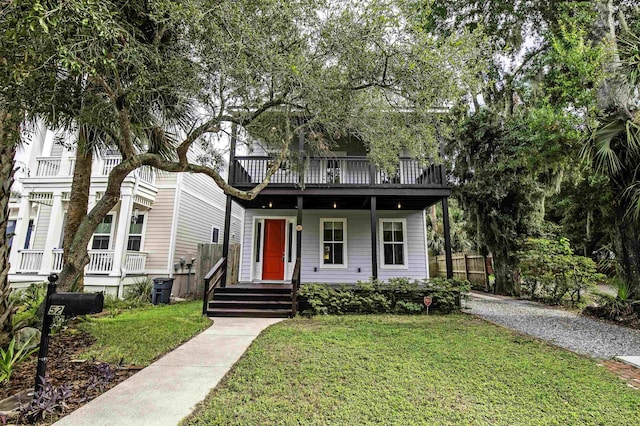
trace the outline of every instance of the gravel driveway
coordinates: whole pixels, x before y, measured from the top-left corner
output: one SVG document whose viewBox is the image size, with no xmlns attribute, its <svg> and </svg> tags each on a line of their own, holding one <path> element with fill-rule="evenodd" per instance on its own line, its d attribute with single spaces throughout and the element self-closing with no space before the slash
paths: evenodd
<svg viewBox="0 0 640 426">
<path fill-rule="evenodd" d="M 615 356 L 640 356 L 640 331 L 581 316 L 574 313 L 549 307 L 530 301 L 507 299 L 500 299 L 489 296 L 472 293 L 471 298 L 466 304 L 467 308 L 466 312 L 521 332 L 547 341 L 575 352 L 597 358 L 611 358 Z"/>
</svg>

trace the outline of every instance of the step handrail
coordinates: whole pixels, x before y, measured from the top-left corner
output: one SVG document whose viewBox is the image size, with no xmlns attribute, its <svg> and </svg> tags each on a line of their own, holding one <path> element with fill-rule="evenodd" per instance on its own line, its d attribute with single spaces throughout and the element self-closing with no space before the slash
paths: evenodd
<svg viewBox="0 0 640 426">
<path fill-rule="evenodd" d="M 291 281 L 292 285 L 292 294 L 291 292 L 292 298 L 292 311 L 291 316 L 295 317 L 297 313 L 297 295 L 300 284 L 301 268 L 301 258 L 297 257 L 293 272 Z"/>
<path fill-rule="evenodd" d="M 207 307 L 211 292 L 213 294 L 214 288 L 219 285 L 222 278 L 226 272 L 227 258 L 222 257 L 211 269 L 204 277 L 203 307 L 202 312 L 205 316 L 207 312 Z"/>
</svg>

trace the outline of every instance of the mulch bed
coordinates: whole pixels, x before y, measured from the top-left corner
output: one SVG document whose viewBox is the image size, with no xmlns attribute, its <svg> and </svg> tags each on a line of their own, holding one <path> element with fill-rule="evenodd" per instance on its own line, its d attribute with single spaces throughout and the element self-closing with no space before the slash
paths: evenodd
<svg viewBox="0 0 640 426">
<path fill-rule="evenodd" d="M 111 365 L 94 360 L 79 360 L 79 354 L 94 343 L 95 339 L 90 335 L 72 328 L 50 336 L 49 351 L 47 365 L 47 382 L 54 386 L 67 385 L 71 390 L 71 395 L 66 400 L 66 408 L 63 414 L 67 414 L 83 405 L 129 377 L 139 370 L 139 367 L 125 367 L 117 365 Z M 27 360 L 16 366 L 9 383 L 0 386 L 0 401 L 22 391 L 34 388 L 37 362 L 37 352 Z M 48 418 L 38 424 L 49 424 L 55 422 L 57 418 Z"/>
</svg>

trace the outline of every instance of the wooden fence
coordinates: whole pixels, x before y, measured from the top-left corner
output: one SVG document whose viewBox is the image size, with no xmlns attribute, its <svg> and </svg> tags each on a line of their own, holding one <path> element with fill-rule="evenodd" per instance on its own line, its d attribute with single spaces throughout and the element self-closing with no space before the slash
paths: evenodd
<svg viewBox="0 0 640 426">
<path fill-rule="evenodd" d="M 465 279 L 471 282 L 472 287 L 486 289 L 489 287 L 489 278 L 491 261 L 491 257 L 485 257 L 479 254 L 467 253 L 454 253 L 452 256 L 454 278 Z M 438 255 L 435 263 L 430 263 L 431 270 L 430 272 L 431 276 L 446 276 L 446 259 L 445 255 Z M 433 271 L 433 266 L 437 267 Z"/>
<path fill-rule="evenodd" d="M 196 263 L 195 286 L 197 295 L 202 296 L 204 281 L 204 277 L 215 264 L 222 256 L 223 247 L 222 244 L 199 244 Z M 240 254 L 240 244 L 231 243 L 229 247 L 229 258 L 227 262 L 227 284 L 236 284 L 238 281 L 238 277 Z"/>
</svg>

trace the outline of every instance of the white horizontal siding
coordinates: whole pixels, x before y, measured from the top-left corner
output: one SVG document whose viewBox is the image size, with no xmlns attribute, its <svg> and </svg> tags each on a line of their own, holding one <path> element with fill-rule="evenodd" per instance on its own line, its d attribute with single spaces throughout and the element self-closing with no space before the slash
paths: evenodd
<svg viewBox="0 0 640 426">
<path fill-rule="evenodd" d="M 153 204 L 146 217 L 147 222 L 144 240 L 144 250 L 147 254 L 146 264 L 145 268 L 149 270 L 168 270 L 168 259 L 170 248 L 172 219 L 174 215 L 174 205 L 175 189 L 169 189 L 159 189 Z"/>
<path fill-rule="evenodd" d="M 213 205 L 206 202 L 199 198 L 194 196 L 187 192 L 182 192 L 180 196 L 180 205 L 179 210 L 180 214 L 178 218 L 174 262 L 176 262 L 182 257 L 189 259 L 196 256 L 197 252 L 197 245 L 200 243 L 211 243 L 212 233 L 212 229 L 214 226 L 220 229 L 220 237 L 222 237 L 224 228 L 224 204 L 219 206 Z M 239 226 L 236 239 L 240 238 Z"/>
<path fill-rule="evenodd" d="M 370 212 L 366 210 L 304 210 L 303 216 L 302 253 L 301 276 L 302 282 L 341 283 L 354 283 L 360 280 L 368 280 L 372 274 L 371 255 L 371 235 Z M 405 219 L 407 224 L 407 253 L 408 269 L 382 269 L 378 260 L 378 276 L 382 281 L 394 277 L 406 277 L 414 279 L 424 279 L 427 275 L 427 263 L 425 247 L 425 236 L 422 211 L 378 211 L 378 218 L 394 218 Z M 347 218 L 347 233 L 346 268 L 327 268 L 321 266 L 320 251 L 320 218 Z M 296 216 L 296 210 L 282 210 L 250 209 L 245 212 L 245 227 L 242 251 L 241 281 L 248 281 L 252 280 L 251 271 L 254 266 L 254 252 L 255 241 L 253 233 L 255 217 L 273 217 Z M 381 257 L 378 240 L 378 259 Z"/>
</svg>

